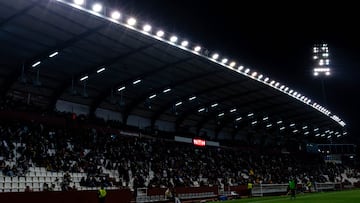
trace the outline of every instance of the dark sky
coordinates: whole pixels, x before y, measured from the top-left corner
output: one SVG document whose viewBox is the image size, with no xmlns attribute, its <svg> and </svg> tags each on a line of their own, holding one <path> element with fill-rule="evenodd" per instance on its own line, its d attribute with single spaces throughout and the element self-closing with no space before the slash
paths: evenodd
<svg viewBox="0 0 360 203">
<path fill-rule="evenodd" d="M 250 4 L 245 1 L 226 0 L 220 1 L 190 0 L 106 0 L 107 4 L 114 8 L 117 8 L 125 14 L 134 16 L 140 21 L 147 21 L 155 27 L 161 27 L 166 31 L 188 39 L 201 45 L 211 51 L 217 51 L 222 55 L 235 60 L 282 83 L 291 87 L 311 99 L 326 107 L 341 118 L 347 123 L 347 130 L 352 138 L 359 140 L 360 127 L 357 120 L 358 106 L 360 102 L 359 94 L 360 80 L 360 34 L 359 27 L 360 12 L 356 11 L 357 7 L 355 3 L 341 2 L 307 3 L 291 1 L 287 3 L 280 2 L 276 3 L 265 3 L 261 1 L 254 1 Z M 312 76 L 312 44 L 326 42 L 329 47 L 332 70 L 332 75 L 324 80 L 325 98 L 323 98 L 321 80 Z"/>
</svg>

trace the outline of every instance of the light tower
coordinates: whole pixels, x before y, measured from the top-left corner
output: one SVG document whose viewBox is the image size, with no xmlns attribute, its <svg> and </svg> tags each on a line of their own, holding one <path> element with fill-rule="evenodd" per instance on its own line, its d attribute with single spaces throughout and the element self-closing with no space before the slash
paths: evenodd
<svg viewBox="0 0 360 203">
<path fill-rule="evenodd" d="M 314 76 L 329 76 L 331 73 L 330 63 L 329 54 L 329 49 L 327 44 L 323 43 L 321 44 L 315 44 L 313 48 L 313 58 L 315 62 L 314 65 L 313 72 Z"/>
<path fill-rule="evenodd" d="M 327 104 L 325 91 L 324 78 L 325 78 L 331 75 L 330 60 L 329 48 L 327 44 L 326 43 L 323 43 L 319 44 L 315 44 L 313 48 L 313 57 L 314 63 L 313 70 L 313 74 L 315 77 L 319 77 L 321 79 L 322 91 L 324 103 L 325 105 Z"/>
</svg>

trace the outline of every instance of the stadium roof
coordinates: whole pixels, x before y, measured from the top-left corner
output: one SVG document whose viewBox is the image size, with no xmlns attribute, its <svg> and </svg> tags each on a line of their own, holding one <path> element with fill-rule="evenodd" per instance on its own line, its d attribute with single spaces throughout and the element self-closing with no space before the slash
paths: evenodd
<svg viewBox="0 0 360 203">
<path fill-rule="evenodd" d="M 120 12 L 115 14 L 109 7 L 97 12 L 93 10 L 93 2 L 88 0 L 82 5 L 75 4 L 73 0 L 49 0 L 45 1 L 27 0 L 0 0 L 0 39 L 1 43 L 0 56 L 0 81 L 2 94 L 24 99 L 30 94 L 34 103 L 47 109 L 54 109 L 57 102 L 63 100 L 90 106 L 90 115 L 94 114 L 99 107 L 120 112 L 125 124 L 129 115 L 137 115 L 151 120 L 153 126 L 158 120 L 174 122 L 177 129 L 184 127 L 196 129 L 197 132 L 205 128 L 234 137 L 243 130 L 259 130 L 271 134 L 277 134 L 282 131 L 291 136 L 298 135 L 336 139 L 345 134 L 345 122 L 325 108 L 285 84 L 271 79 L 271 73 L 257 73 L 234 59 L 224 57 L 195 43 L 186 40 L 160 29 L 152 27 L 139 19 L 132 18 Z"/>
</svg>

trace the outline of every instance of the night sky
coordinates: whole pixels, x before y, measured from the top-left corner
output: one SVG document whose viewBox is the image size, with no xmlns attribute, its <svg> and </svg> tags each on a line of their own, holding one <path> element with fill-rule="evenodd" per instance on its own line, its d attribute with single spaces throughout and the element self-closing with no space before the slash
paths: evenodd
<svg viewBox="0 0 360 203">
<path fill-rule="evenodd" d="M 347 123 L 348 138 L 347 142 L 359 142 L 360 128 L 357 117 L 360 100 L 359 96 L 360 78 L 360 33 L 358 29 L 360 14 L 357 10 L 355 4 L 338 2 L 324 4 L 302 3 L 291 1 L 287 3 L 264 3 L 260 1 L 254 1 L 250 4 L 243 1 L 226 0 L 222 1 L 188 0 L 177 1 L 173 0 L 106 0 L 106 5 L 118 9 L 126 15 L 133 15 L 140 21 L 145 21 L 156 27 L 185 38 L 192 42 L 196 42 L 210 51 L 216 51 L 225 56 L 266 75 L 273 79 L 290 87 L 326 107 L 333 113 L 337 115 Z M 316 43 L 328 43 L 332 70 L 332 75 L 324 79 L 324 95 L 322 90 L 321 79 L 312 76 L 312 46 Z"/>
</svg>

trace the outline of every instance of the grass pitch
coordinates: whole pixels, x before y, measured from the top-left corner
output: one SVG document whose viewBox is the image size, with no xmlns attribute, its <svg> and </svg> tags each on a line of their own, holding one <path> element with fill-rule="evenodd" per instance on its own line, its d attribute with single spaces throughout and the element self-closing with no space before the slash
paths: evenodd
<svg viewBox="0 0 360 203">
<path fill-rule="evenodd" d="M 290 196 L 263 197 L 255 197 L 250 199 L 248 198 L 233 200 L 222 201 L 222 202 L 227 203 L 276 203 L 280 202 L 307 203 L 360 203 L 360 190 L 347 190 L 347 191 L 325 192 L 314 193 L 298 194 L 296 195 L 296 199 L 292 200 L 291 201 Z"/>
</svg>

